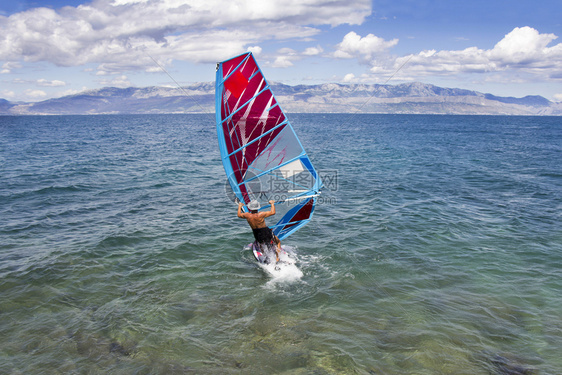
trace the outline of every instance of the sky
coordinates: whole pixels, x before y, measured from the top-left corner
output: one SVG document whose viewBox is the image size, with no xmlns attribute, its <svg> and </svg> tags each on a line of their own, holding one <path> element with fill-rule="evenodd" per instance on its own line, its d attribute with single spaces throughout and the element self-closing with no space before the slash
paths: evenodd
<svg viewBox="0 0 562 375">
<path fill-rule="evenodd" d="M 0 98 L 14 102 L 23 101 L 34 102 L 108 86 L 119 87 L 174 86 L 214 81 L 216 63 L 251 50 L 268 80 L 290 85 L 332 83 L 397 84 L 414 81 L 445 87 L 467 89 L 502 96 L 540 95 L 552 101 L 562 101 L 562 0 L 374 0 L 82 0 L 0 0 Z"/>
</svg>

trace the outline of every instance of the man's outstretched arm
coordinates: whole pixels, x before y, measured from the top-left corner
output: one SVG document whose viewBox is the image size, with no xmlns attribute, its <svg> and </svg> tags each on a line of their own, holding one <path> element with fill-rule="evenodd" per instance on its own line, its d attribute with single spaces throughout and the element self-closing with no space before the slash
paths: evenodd
<svg viewBox="0 0 562 375">
<path fill-rule="evenodd" d="M 238 209 L 237 216 L 240 218 L 245 218 L 245 214 L 247 213 L 242 212 L 243 203 L 241 202 L 240 201 L 238 205 Z"/>
<path fill-rule="evenodd" d="M 264 218 L 267 217 L 275 215 L 276 211 L 275 208 L 275 204 L 274 200 L 271 200 L 268 202 L 271 206 L 270 211 L 266 212 L 264 212 Z"/>
</svg>

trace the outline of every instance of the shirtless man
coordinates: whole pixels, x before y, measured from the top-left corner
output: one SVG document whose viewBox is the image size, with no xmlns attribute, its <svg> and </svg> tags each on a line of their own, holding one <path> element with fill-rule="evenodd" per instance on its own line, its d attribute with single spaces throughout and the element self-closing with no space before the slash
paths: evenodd
<svg viewBox="0 0 562 375">
<path fill-rule="evenodd" d="M 275 236 L 270 228 L 265 224 L 265 218 L 275 215 L 276 212 L 273 200 L 269 201 L 271 208 L 269 212 L 258 212 L 260 205 L 258 201 L 254 200 L 248 204 L 249 213 L 242 212 L 243 203 L 240 202 L 238 208 L 238 218 L 245 218 L 252 229 L 256 241 L 262 249 L 274 247 L 277 262 L 279 262 L 279 256 L 281 245 L 280 240 Z M 273 246 L 274 243 L 276 247 Z"/>
</svg>

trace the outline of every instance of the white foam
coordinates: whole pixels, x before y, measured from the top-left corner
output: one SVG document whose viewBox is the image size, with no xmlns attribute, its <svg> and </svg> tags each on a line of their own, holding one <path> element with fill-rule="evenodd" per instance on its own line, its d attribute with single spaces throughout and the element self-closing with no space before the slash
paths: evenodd
<svg viewBox="0 0 562 375">
<path fill-rule="evenodd" d="M 281 245 L 281 252 L 279 256 L 279 263 L 259 264 L 259 266 L 267 272 L 272 279 L 267 283 L 289 283 L 300 280 L 303 275 L 303 273 L 296 264 L 298 260 L 292 247 L 285 245 Z"/>
</svg>

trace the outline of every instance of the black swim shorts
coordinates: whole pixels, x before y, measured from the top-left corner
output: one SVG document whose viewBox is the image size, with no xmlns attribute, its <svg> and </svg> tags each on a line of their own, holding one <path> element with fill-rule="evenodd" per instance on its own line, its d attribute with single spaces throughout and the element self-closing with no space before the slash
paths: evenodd
<svg viewBox="0 0 562 375">
<path fill-rule="evenodd" d="M 256 241 L 257 243 L 266 244 L 271 244 L 273 241 L 274 236 L 272 231 L 271 229 L 267 227 L 262 227 L 264 228 L 259 228 L 253 229 L 253 233 Z"/>
</svg>

